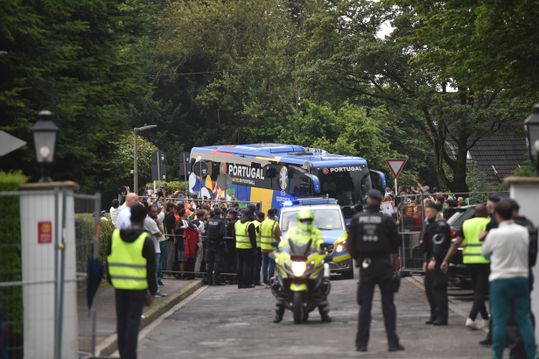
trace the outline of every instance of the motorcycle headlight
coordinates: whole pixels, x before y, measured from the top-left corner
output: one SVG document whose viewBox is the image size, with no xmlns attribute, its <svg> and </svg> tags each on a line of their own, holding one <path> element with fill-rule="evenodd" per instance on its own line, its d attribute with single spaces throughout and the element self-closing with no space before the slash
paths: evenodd
<svg viewBox="0 0 539 359">
<path fill-rule="evenodd" d="M 303 276 L 306 270 L 306 262 L 302 261 L 303 262 L 299 262 L 293 261 L 291 264 L 291 269 L 294 276 L 299 277 Z"/>
<path fill-rule="evenodd" d="M 335 250 L 337 252 L 335 253 L 340 253 L 344 251 L 345 249 L 343 245 L 342 244 L 338 244 Z"/>
</svg>

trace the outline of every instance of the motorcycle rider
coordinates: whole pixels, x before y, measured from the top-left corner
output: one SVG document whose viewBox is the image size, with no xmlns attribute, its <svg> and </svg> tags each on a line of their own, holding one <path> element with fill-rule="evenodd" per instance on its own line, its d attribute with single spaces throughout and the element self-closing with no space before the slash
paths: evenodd
<svg viewBox="0 0 539 359">
<path fill-rule="evenodd" d="M 279 242 L 278 248 L 281 249 L 289 247 L 290 243 L 298 245 L 304 245 L 310 242 L 310 248 L 320 252 L 322 243 L 324 243 L 321 231 L 313 225 L 314 217 L 312 211 L 305 209 L 301 209 L 297 215 L 297 223 L 287 231 L 285 238 Z M 329 304 L 326 297 L 324 300 L 320 302 L 318 309 L 323 322 L 331 322 L 331 318 L 329 315 Z M 278 323 L 282 321 L 285 310 L 285 305 L 279 301 L 276 304 L 276 313 L 274 323 Z M 329 282 L 328 278 L 323 280 Z"/>
<path fill-rule="evenodd" d="M 368 194 L 366 211 L 355 216 L 351 221 L 349 235 L 349 250 L 356 263 L 360 267 L 359 274 L 360 279 L 357 296 L 360 306 L 357 337 L 356 338 L 356 350 L 360 352 L 366 352 L 369 339 L 372 303 L 374 292 L 376 284 L 380 287 L 384 320 L 388 342 L 388 348 L 390 352 L 404 350 L 396 333 L 396 310 L 394 302 L 395 287 L 394 282 L 394 272 L 399 270 L 398 251 L 399 247 L 398 230 L 393 218 L 380 212 L 380 207 L 383 197 L 379 190 L 370 190 Z"/>
</svg>

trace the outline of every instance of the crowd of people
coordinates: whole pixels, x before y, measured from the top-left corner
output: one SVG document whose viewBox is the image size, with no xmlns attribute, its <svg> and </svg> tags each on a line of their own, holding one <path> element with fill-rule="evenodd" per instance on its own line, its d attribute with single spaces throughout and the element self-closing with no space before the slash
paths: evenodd
<svg viewBox="0 0 539 359">
<path fill-rule="evenodd" d="M 457 212 L 458 208 L 469 205 L 471 200 L 466 195 L 468 194 L 457 195 L 452 193 L 439 191 L 436 187 L 431 193 L 430 187 L 418 184 L 417 186 L 411 186 L 406 189 L 400 186 L 398 196 L 396 196 L 393 190 L 389 187 L 386 188 L 383 201 L 381 206 L 383 213 L 393 217 L 402 231 L 420 232 L 424 228 L 425 215 L 425 210 L 428 203 L 434 203 L 441 206 L 443 219 L 447 220 Z"/>
<path fill-rule="evenodd" d="M 109 212 L 111 220 L 116 228 L 124 228 L 128 225 L 127 210 L 121 215 L 124 209 L 133 205 L 132 201 L 137 201 L 147 208 L 148 216 L 143 227 L 150 233 L 155 246 L 157 269 L 157 283 L 163 287 L 162 277 L 169 276 L 181 279 L 202 278 L 210 284 L 220 285 L 225 284 L 239 284 L 243 287 L 268 284 L 272 267 L 261 239 L 260 225 L 266 217 L 254 204 L 240 202 L 201 200 L 180 192 L 168 193 L 162 190 L 154 191 L 148 188 L 140 198 L 132 195 L 127 186 L 122 188 L 117 199 L 113 200 Z M 254 256 L 242 256 L 241 249 L 236 248 L 235 231 L 237 222 L 242 222 L 242 216 L 256 224 Z M 247 282 L 238 283 L 238 273 L 242 273 L 243 268 L 239 268 L 244 262 L 253 274 L 246 279 Z M 270 210 L 268 218 L 275 218 L 276 210 Z M 164 295 L 159 289 L 157 296 Z M 263 278 L 259 277 L 263 271 Z"/>
</svg>

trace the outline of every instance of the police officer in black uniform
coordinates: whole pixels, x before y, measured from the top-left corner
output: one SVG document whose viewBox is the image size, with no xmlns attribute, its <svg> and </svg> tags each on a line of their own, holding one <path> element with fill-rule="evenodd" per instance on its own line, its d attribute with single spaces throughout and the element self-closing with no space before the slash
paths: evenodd
<svg viewBox="0 0 539 359">
<path fill-rule="evenodd" d="M 222 211 L 218 208 L 214 208 L 213 213 L 213 217 L 209 219 L 206 234 L 206 259 L 207 281 L 209 285 L 218 285 L 222 284 L 220 276 L 224 259 L 225 245 L 226 223 L 222 216 Z"/>
<path fill-rule="evenodd" d="M 426 207 L 427 224 L 422 243 L 424 254 L 424 260 L 423 269 L 425 272 L 425 291 L 430 307 L 430 319 L 425 323 L 439 326 L 448 324 L 448 280 L 447 275 L 440 267 L 451 245 L 450 227 L 442 216 L 442 209 L 441 205 L 430 202 Z"/>
<path fill-rule="evenodd" d="M 366 211 L 355 216 L 351 222 L 349 234 L 349 250 L 360 269 L 359 274 L 360 279 L 357 296 L 360 306 L 358 328 L 356 340 L 356 349 L 360 352 L 366 352 L 369 340 L 372 302 L 375 286 L 379 285 L 381 292 L 383 313 L 388 343 L 389 352 L 404 350 L 396 333 L 396 309 L 394 303 L 395 284 L 394 274 L 399 268 L 398 250 L 399 244 L 397 227 L 392 217 L 381 213 L 380 206 L 383 198 L 381 192 L 372 189 L 368 194 Z"/>
</svg>

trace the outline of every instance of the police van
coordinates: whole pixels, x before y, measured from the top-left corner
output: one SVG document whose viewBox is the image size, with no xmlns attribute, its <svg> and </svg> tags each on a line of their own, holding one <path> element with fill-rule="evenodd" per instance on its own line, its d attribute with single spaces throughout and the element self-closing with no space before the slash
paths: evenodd
<svg viewBox="0 0 539 359">
<path fill-rule="evenodd" d="M 287 231 L 297 223 L 297 213 L 302 209 L 308 209 L 312 211 L 314 218 L 313 225 L 322 232 L 324 242 L 332 245 L 331 249 L 333 256 L 333 260 L 330 265 L 332 273 L 339 274 L 345 279 L 352 279 L 354 275 L 353 266 L 353 261 L 347 249 L 346 240 L 347 239 L 345 222 L 341 208 L 335 199 L 327 198 L 306 198 L 285 202 L 279 213 L 279 224 L 284 238 Z"/>
</svg>

